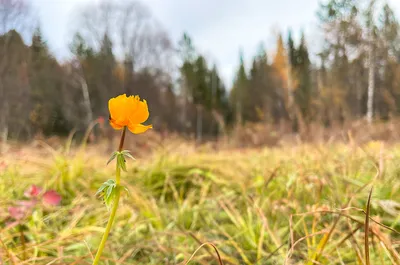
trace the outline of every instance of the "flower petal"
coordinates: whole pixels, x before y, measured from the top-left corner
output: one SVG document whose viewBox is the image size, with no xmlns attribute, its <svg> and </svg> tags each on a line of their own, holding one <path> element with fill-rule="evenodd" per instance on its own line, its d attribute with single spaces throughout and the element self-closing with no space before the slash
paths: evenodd
<svg viewBox="0 0 400 265">
<path fill-rule="evenodd" d="M 153 128 L 152 125 L 133 124 L 129 124 L 131 125 L 128 125 L 128 129 L 134 134 L 138 134 L 146 132 L 147 130 Z"/>
<path fill-rule="evenodd" d="M 111 120 L 111 116 L 109 120 L 109 121 L 112 128 L 117 129 L 115 130 L 119 130 L 123 128 L 125 126 L 117 124 L 112 118 Z"/>
<path fill-rule="evenodd" d="M 129 101 L 127 96 L 126 98 L 126 94 L 124 94 L 117 97 L 113 98 L 110 99 L 108 104 L 109 108 L 110 116 L 110 120 L 115 121 L 113 122 L 122 126 L 125 126 L 128 121 L 129 114 L 127 110 L 129 106 Z"/>
<path fill-rule="evenodd" d="M 148 119 L 149 115 L 149 113 L 148 108 L 146 100 L 142 100 L 144 101 L 138 101 L 135 110 L 129 118 L 129 122 L 133 124 L 140 124 L 144 122 Z"/>
<path fill-rule="evenodd" d="M 59 204 L 61 200 L 61 195 L 59 195 L 56 191 L 50 190 L 51 191 L 47 191 L 43 196 L 43 201 L 45 204 L 55 206 Z"/>
<path fill-rule="evenodd" d="M 114 129 L 119 130 L 123 128 L 124 126 L 128 126 L 131 132 L 137 134 L 142 133 L 153 127 L 151 126 L 140 125 L 147 120 L 149 116 L 149 112 L 146 100 L 141 101 L 139 96 L 131 96 L 127 97 L 125 93 L 109 100 L 109 106 L 110 116 L 109 118 L 110 124 Z"/>
<path fill-rule="evenodd" d="M 26 213 L 24 208 L 22 207 L 9 207 L 8 210 L 10 216 L 16 220 L 20 220 L 24 218 L 25 214 Z"/>
<path fill-rule="evenodd" d="M 27 189 L 24 193 L 25 196 L 29 198 L 36 197 L 42 192 L 42 189 L 39 187 L 35 185 L 33 185 Z"/>
<path fill-rule="evenodd" d="M 37 203 L 37 200 L 35 199 L 31 200 L 27 201 L 27 200 L 17 202 L 17 206 L 18 205 L 23 208 L 25 209 L 29 209 L 34 207 Z"/>
</svg>

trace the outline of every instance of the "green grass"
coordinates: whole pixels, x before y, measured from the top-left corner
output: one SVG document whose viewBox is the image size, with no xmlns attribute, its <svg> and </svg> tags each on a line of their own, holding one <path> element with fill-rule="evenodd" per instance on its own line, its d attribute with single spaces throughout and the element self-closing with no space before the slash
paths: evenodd
<svg viewBox="0 0 400 265">
<path fill-rule="evenodd" d="M 194 152 L 190 146 L 182 147 L 170 145 L 149 155 L 127 163 L 128 171 L 121 176 L 130 193 L 123 193 L 120 208 L 103 256 L 103 264 L 183 264 L 202 243 L 211 242 L 216 246 L 225 264 L 365 264 L 364 237 L 365 212 L 370 188 L 374 186 L 371 202 L 370 221 L 369 253 L 371 264 L 399 264 L 400 238 L 400 206 L 400 146 L 388 146 L 383 150 L 380 143 L 373 142 L 362 147 L 351 144 L 285 146 L 273 149 L 213 151 L 205 147 Z M 60 150 L 46 149 L 26 151 L 24 156 L 11 153 L 5 157 L 8 167 L 0 170 L 0 256 L 4 264 L 90 264 L 99 242 L 109 214 L 99 198 L 95 196 L 97 188 L 106 180 L 113 177 L 114 165 L 105 166 L 108 156 L 99 155 L 99 147 L 88 146 L 81 152 L 73 148 Z M 23 223 L 23 241 L 19 226 L 7 219 L 7 207 L 24 198 L 22 192 L 32 184 L 56 190 L 63 196 L 62 205 L 53 209 L 37 209 Z M 216 253 L 210 246 L 204 246 L 194 257 L 190 264 L 219 264 Z"/>
</svg>

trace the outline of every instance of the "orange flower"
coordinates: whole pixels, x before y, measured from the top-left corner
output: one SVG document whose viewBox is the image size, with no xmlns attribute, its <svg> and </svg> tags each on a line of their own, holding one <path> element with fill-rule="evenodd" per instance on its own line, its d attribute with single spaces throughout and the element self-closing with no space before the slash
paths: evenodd
<svg viewBox="0 0 400 265">
<path fill-rule="evenodd" d="M 109 108 L 110 116 L 109 118 L 110 124 L 114 129 L 119 130 L 127 126 L 130 131 L 135 134 L 139 134 L 144 132 L 153 127 L 151 125 L 146 125 L 140 124 L 147 120 L 149 116 L 148 106 L 146 100 L 141 101 L 139 96 L 131 96 L 127 97 L 125 93 L 109 100 Z"/>
</svg>

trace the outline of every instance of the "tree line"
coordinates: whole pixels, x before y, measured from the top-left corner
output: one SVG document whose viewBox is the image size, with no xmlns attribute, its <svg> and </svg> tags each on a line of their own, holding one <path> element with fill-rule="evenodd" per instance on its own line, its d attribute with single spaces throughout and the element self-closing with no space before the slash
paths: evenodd
<svg viewBox="0 0 400 265">
<path fill-rule="evenodd" d="M 180 41 L 174 45 L 166 31 L 142 3 L 133 0 L 116 2 L 112 1 L 103 1 L 86 6 L 76 18 L 80 25 L 70 42 L 71 57 L 66 61 L 61 62 L 51 53 L 39 27 L 30 30 L 29 25 L 35 24 L 30 16 L 32 10 L 24 0 L 1 0 L 0 6 L 0 134 L 3 141 L 10 139 L 29 139 L 38 134 L 49 135 L 65 135 L 74 129 L 82 132 L 92 122 L 100 117 L 108 119 L 107 103 L 110 98 L 122 93 L 139 95 L 148 101 L 151 115 L 150 120 L 157 131 L 173 131 L 188 135 L 195 135 L 198 140 L 227 133 L 230 129 L 247 124 L 261 122 L 272 124 L 287 123 L 294 132 L 306 131 L 309 124 L 316 123 L 328 127 L 334 124 L 364 118 L 370 122 L 374 119 L 386 120 L 398 115 L 400 108 L 400 40 L 399 23 L 393 10 L 384 0 L 323 0 L 318 10 L 319 29 L 323 36 L 323 45 L 317 54 L 309 54 L 309 41 L 303 33 L 298 41 L 294 40 L 292 31 L 278 35 L 273 54 L 262 43 L 250 65 L 246 65 L 242 51 L 238 57 L 238 65 L 232 87 L 226 87 L 218 71 L 218 67 L 196 49 L 194 41 L 188 33 L 184 33 Z M 30 35 L 30 41 L 25 43 L 23 36 Z"/>
</svg>

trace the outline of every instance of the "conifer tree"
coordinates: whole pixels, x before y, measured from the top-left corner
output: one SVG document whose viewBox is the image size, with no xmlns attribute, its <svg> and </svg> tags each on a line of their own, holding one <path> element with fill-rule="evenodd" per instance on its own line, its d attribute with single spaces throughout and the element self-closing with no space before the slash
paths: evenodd
<svg viewBox="0 0 400 265">
<path fill-rule="evenodd" d="M 233 106 L 235 118 L 238 125 L 242 124 L 244 120 L 244 114 L 245 110 L 244 108 L 249 94 L 247 89 L 248 87 L 248 79 L 245 68 L 243 54 L 244 53 L 240 52 L 240 65 L 236 75 L 233 87 L 231 92 L 230 99 L 232 106 Z"/>
<path fill-rule="evenodd" d="M 274 70 L 275 79 L 274 83 L 276 87 L 278 95 L 282 100 L 284 105 L 282 109 L 283 113 L 279 113 L 279 117 L 289 117 L 293 114 L 292 109 L 294 101 L 293 94 L 293 87 L 289 65 L 289 62 L 285 47 L 282 36 L 279 34 L 277 41 L 276 51 L 272 65 Z"/>
<path fill-rule="evenodd" d="M 296 62 L 295 69 L 297 82 L 297 86 L 295 94 L 296 103 L 300 109 L 302 115 L 304 119 L 308 119 L 310 113 L 311 95 L 312 91 L 311 72 L 311 65 L 308 51 L 305 38 L 304 33 L 302 33 L 300 44 L 297 50 L 296 55 Z"/>
<path fill-rule="evenodd" d="M 30 115 L 31 122 L 35 132 L 41 132 L 47 134 L 55 133 L 62 134 L 68 134 L 70 128 L 64 116 L 62 108 L 62 98 L 59 97 L 61 91 L 62 77 L 61 69 L 55 59 L 50 53 L 47 45 L 43 38 L 40 27 L 37 27 L 32 36 L 32 43 L 30 49 L 29 82 L 32 98 L 32 109 Z"/>
</svg>

